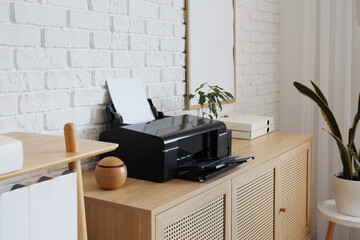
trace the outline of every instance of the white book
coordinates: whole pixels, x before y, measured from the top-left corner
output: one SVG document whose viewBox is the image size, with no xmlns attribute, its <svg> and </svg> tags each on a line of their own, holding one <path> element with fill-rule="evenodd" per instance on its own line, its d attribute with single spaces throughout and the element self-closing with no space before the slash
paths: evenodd
<svg viewBox="0 0 360 240">
<path fill-rule="evenodd" d="M 0 196 L 0 240 L 29 240 L 29 218 L 28 191 L 28 187 L 23 187 L 18 189 L 3 193 Z"/>
<path fill-rule="evenodd" d="M 272 125 L 253 131 L 249 132 L 245 131 L 240 131 L 232 130 L 232 136 L 233 138 L 248 139 L 250 140 L 266 134 L 272 132 L 274 129 L 274 125 Z"/>
<path fill-rule="evenodd" d="M 218 118 L 219 121 L 221 121 L 225 123 L 227 128 L 233 130 L 248 132 L 251 132 L 256 130 L 261 129 L 267 126 L 274 125 L 274 118 L 272 117 L 265 116 L 245 115 L 237 113 L 234 113 Z"/>
</svg>

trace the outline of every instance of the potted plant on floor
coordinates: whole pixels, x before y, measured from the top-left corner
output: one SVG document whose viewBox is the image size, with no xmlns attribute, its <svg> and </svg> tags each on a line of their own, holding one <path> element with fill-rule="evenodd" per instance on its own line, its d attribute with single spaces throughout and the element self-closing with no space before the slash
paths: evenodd
<svg viewBox="0 0 360 240">
<path fill-rule="evenodd" d="M 319 107 L 324 118 L 330 129 L 330 131 L 326 130 L 336 142 L 338 147 L 343 167 L 343 172 L 334 173 L 333 178 L 333 188 L 336 205 L 339 212 L 347 215 L 359 217 L 360 215 L 360 178 L 359 174 L 360 170 L 360 152 L 357 151 L 354 141 L 356 129 L 360 119 L 360 92 L 359 95 L 357 112 L 348 133 L 348 143 L 345 144 L 336 120 L 328 104 L 327 100 L 319 88 L 312 81 L 311 83 L 315 91 L 300 83 L 294 81 L 294 85 L 299 92 L 313 100 Z"/>
<path fill-rule="evenodd" d="M 202 117 L 208 116 L 211 120 L 215 115 L 215 118 L 217 118 L 220 111 L 222 111 L 222 105 L 221 101 L 228 103 L 228 99 L 229 100 L 234 98 L 232 94 L 226 91 L 222 88 L 218 86 L 214 86 L 210 85 L 206 82 L 204 83 L 203 83 L 195 90 L 195 94 L 189 94 L 188 97 L 190 101 L 193 97 L 197 99 L 198 103 L 201 107 L 202 113 Z M 203 89 L 207 86 L 209 91 L 205 92 L 204 93 Z M 209 111 L 210 112 L 206 112 L 206 109 Z M 205 109 L 206 106 L 207 108 Z"/>
</svg>

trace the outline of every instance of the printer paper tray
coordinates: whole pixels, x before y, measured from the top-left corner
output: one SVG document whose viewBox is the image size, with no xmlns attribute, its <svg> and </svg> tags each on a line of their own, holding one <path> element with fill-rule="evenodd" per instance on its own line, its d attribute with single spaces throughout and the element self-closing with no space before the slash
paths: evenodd
<svg viewBox="0 0 360 240">
<path fill-rule="evenodd" d="M 214 169 L 193 170 L 192 170 L 180 172 L 176 177 L 182 179 L 195 181 L 200 182 L 202 182 L 218 175 L 235 167 L 243 163 L 244 162 L 234 162 L 216 170 Z"/>
</svg>

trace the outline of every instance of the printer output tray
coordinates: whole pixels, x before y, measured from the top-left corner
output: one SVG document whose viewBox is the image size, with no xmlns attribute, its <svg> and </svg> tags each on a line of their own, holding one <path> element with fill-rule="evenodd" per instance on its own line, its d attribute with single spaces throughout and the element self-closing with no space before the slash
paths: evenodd
<svg viewBox="0 0 360 240">
<path fill-rule="evenodd" d="M 178 173 L 176 177 L 182 179 L 195 181 L 202 182 L 216 176 L 233 168 L 239 165 L 248 161 L 248 158 L 244 159 L 240 157 L 227 157 L 223 159 L 207 160 L 201 160 L 197 161 L 191 165 L 191 164 L 181 166 Z"/>
</svg>

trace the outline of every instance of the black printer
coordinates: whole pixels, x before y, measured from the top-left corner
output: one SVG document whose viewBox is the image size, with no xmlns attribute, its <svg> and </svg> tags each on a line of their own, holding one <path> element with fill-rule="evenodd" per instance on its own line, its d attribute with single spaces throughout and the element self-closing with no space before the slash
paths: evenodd
<svg viewBox="0 0 360 240">
<path fill-rule="evenodd" d="M 107 110 L 112 116 L 113 127 L 101 133 L 99 140 L 109 142 L 118 143 L 119 147 L 115 150 L 109 153 L 104 154 L 100 157 L 111 156 L 116 156 L 123 160 L 127 167 L 129 177 L 158 182 L 163 182 L 175 177 L 198 181 L 203 181 L 220 173 L 236 166 L 244 161 L 244 159 L 231 157 L 231 130 L 227 130 L 225 124 L 219 121 L 209 119 L 190 115 L 185 115 L 170 117 L 163 116 L 162 112 L 157 112 L 149 101 L 151 107 L 157 119 L 149 122 L 128 125 L 123 123 L 121 118 L 116 112 L 111 104 L 107 106 Z"/>
</svg>

